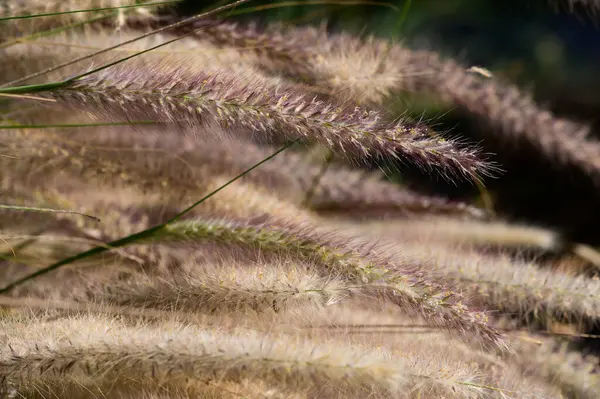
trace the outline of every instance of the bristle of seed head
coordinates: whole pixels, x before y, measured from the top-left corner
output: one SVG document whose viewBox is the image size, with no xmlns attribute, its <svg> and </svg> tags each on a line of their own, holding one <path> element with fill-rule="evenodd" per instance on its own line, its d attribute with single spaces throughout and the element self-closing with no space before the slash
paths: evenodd
<svg viewBox="0 0 600 399">
<path fill-rule="evenodd" d="M 451 59 L 445 60 L 437 52 L 411 49 L 384 40 L 372 38 L 362 40 L 347 34 L 330 35 L 323 31 L 310 28 L 294 28 L 285 30 L 259 31 L 253 27 L 246 27 L 222 21 L 203 22 L 208 28 L 196 38 L 230 47 L 245 46 L 256 53 L 255 63 L 268 64 L 279 73 L 297 76 L 320 87 L 332 88 L 362 102 L 381 103 L 390 93 L 415 92 L 435 97 L 483 121 L 491 127 L 487 134 L 495 134 L 508 143 L 518 145 L 525 142 L 534 147 L 550 162 L 575 167 L 589 174 L 600 185 L 600 144 L 590 136 L 590 127 L 585 124 L 559 117 L 535 103 L 532 97 L 513 85 L 488 76 L 483 77 L 473 73 L 466 67 Z M 248 45 L 252 40 L 260 43 L 257 49 Z"/>
<path fill-rule="evenodd" d="M 336 273 L 357 284 L 363 284 L 366 292 L 374 292 L 395 302 L 401 307 L 418 312 L 430 323 L 444 327 L 463 336 L 477 336 L 486 344 L 502 347 L 506 345 L 500 333 L 486 324 L 486 316 L 482 313 L 471 311 L 456 298 L 456 294 L 430 282 L 420 277 L 421 273 L 410 270 L 405 258 L 399 256 L 394 260 L 392 252 L 376 245 L 347 237 L 332 239 L 326 234 L 314 228 L 306 229 L 294 224 L 273 221 L 256 224 L 245 222 L 209 220 L 180 221 L 167 226 L 150 239 L 185 241 L 200 241 L 205 240 L 226 245 L 240 245 L 268 252 L 294 253 L 302 259 L 320 262 L 327 274 Z M 380 256 L 379 252 L 388 253 L 391 259 Z"/>
<path fill-rule="evenodd" d="M 225 70 L 211 72 L 190 72 L 181 65 L 176 66 L 157 63 L 151 66 L 118 65 L 75 81 L 65 87 L 42 94 L 51 97 L 66 105 L 109 116 L 142 120 L 153 120 L 185 126 L 209 127 L 217 124 L 231 133 L 241 129 L 270 137 L 282 136 L 288 139 L 301 139 L 307 142 L 319 142 L 353 161 L 364 162 L 374 159 L 391 159 L 413 163 L 427 170 L 437 170 L 445 176 L 463 176 L 473 178 L 491 172 L 495 168 L 480 158 L 476 150 L 464 148 L 451 141 L 439 137 L 423 125 L 400 120 L 396 122 L 386 122 L 378 112 L 336 103 L 329 103 L 258 84 L 241 82 Z"/>
</svg>

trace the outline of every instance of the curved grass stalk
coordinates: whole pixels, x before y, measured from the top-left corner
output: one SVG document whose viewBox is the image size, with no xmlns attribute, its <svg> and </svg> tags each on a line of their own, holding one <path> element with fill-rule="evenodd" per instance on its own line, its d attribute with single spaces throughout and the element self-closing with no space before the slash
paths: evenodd
<svg viewBox="0 0 600 399">
<path fill-rule="evenodd" d="M 250 332 L 241 332 L 225 334 L 201 327 L 170 325 L 147 326 L 138 324 L 133 328 L 115 320 L 93 317 L 82 317 L 41 324 L 24 336 L 18 328 L 6 326 L 5 347 L 0 356 L 0 376 L 14 391 L 25 393 L 38 390 L 57 393 L 72 384 L 87 387 L 113 388 L 118 393 L 119 388 L 138 381 L 157 386 L 192 386 L 214 378 L 219 381 L 239 381 L 246 378 L 261 380 L 269 385 L 287 390 L 307 389 L 326 396 L 344 393 L 354 398 L 369 394 L 384 397 L 391 394 L 401 397 L 413 397 L 409 392 L 427 390 L 431 393 L 447 394 L 457 390 L 478 397 L 494 391 L 494 387 L 479 386 L 475 381 L 446 381 L 443 377 L 423 376 L 413 372 L 414 368 L 407 362 L 372 351 L 368 353 L 351 347 L 325 345 L 304 339 L 295 339 L 274 335 L 262 335 Z M 68 339 L 62 338 L 66 332 Z"/>
<path fill-rule="evenodd" d="M 225 133 L 212 132 L 219 139 L 192 140 L 171 128 L 153 128 L 140 131 L 128 129 L 111 130 L 107 129 L 77 132 L 69 135 L 68 142 L 60 137 L 65 135 L 57 133 L 54 140 L 58 146 L 69 153 L 67 160 L 72 161 L 66 168 L 77 170 L 77 174 L 87 174 L 85 167 L 89 165 L 88 171 L 97 169 L 99 165 L 103 165 L 103 175 L 130 176 L 132 185 L 143 181 L 150 186 L 155 177 L 167 180 L 170 186 L 186 189 L 204 183 L 209 175 L 239 173 L 271 154 L 276 149 L 244 141 L 230 140 Z M 448 214 L 481 218 L 484 214 L 482 210 L 461 202 L 455 202 L 439 197 L 422 194 L 383 180 L 380 173 L 356 171 L 341 165 L 332 165 L 321 175 L 321 167 L 302 154 L 293 152 L 284 152 L 244 179 L 270 190 L 275 189 L 275 194 L 285 200 L 304 205 L 305 194 L 313 188 L 312 195 L 307 207 L 323 213 L 359 214 L 362 218 L 371 215 L 413 215 L 419 213 Z M 318 176 L 320 181 L 313 187 L 313 183 Z M 41 162 L 44 157 L 40 155 L 39 160 L 27 162 Z M 186 136 L 192 136 L 195 132 L 186 132 Z M 18 150 L 22 158 L 26 151 Z M 36 147 L 36 153 L 43 144 Z M 53 149 L 51 157 L 55 157 Z"/>
<path fill-rule="evenodd" d="M 209 266 L 192 266 L 188 272 L 179 272 L 173 277 L 138 275 L 131 276 L 125 283 L 111 285 L 107 293 L 101 294 L 101 299 L 124 306 L 143 307 L 210 313 L 248 309 L 260 312 L 270 309 L 276 313 L 286 309 L 315 311 L 334 304 L 344 299 L 357 289 L 336 278 L 322 278 L 296 266 L 261 264 L 254 268 L 227 265 L 213 269 Z"/>
<path fill-rule="evenodd" d="M 594 326 L 600 319 L 600 284 L 597 280 L 582 276 L 572 276 L 555 271 L 542 269 L 533 263 L 515 261 L 505 256 L 483 255 L 458 249 L 450 250 L 446 247 L 415 245 L 405 245 L 404 257 L 408 260 L 421 264 L 424 270 L 428 269 L 427 277 L 449 283 L 453 282 L 455 288 L 468 293 L 472 300 L 489 308 L 493 307 L 504 313 L 520 316 L 524 320 L 546 323 L 555 319 L 587 323 Z M 422 260 L 426 253 L 429 261 Z"/>
<path fill-rule="evenodd" d="M 279 92 L 269 87 L 241 82 L 226 71 L 193 73 L 180 66 L 162 64 L 150 66 L 119 65 L 44 91 L 38 95 L 48 96 L 65 105 L 112 117 L 116 116 L 173 123 L 184 126 L 203 127 L 218 125 L 231 132 L 241 129 L 249 130 L 273 137 L 280 135 L 288 139 L 302 139 L 309 142 L 319 142 L 350 159 L 361 162 L 372 158 L 397 159 L 414 163 L 428 170 L 437 169 L 447 176 L 464 176 L 474 178 L 491 170 L 490 165 L 478 158 L 475 151 L 457 147 L 455 143 L 435 137 L 424 126 L 401 121 L 394 123 L 385 123 L 377 112 L 338 104 L 306 99 L 292 92 Z"/>
<path fill-rule="evenodd" d="M 407 240 L 420 243 L 427 242 L 453 246 L 473 247 L 484 250 L 510 250 L 517 251 L 526 249 L 531 250 L 548 252 L 556 254 L 571 253 L 596 268 L 600 268 L 600 254 L 595 250 L 587 245 L 569 242 L 560 232 L 540 227 L 518 224 L 512 224 L 502 221 L 486 221 L 459 220 L 442 217 L 432 217 L 422 219 L 398 220 L 392 225 L 379 222 L 364 222 L 359 225 L 341 222 L 337 224 L 350 228 L 355 228 L 359 231 L 383 236 L 387 238 L 403 241 Z"/>
<path fill-rule="evenodd" d="M 370 244 L 350 241 L 342 245 L 323 236 L 316 231 L 306 232 L 292 226 L 287 228 L 267 224 L 255 225 L 244 223 L 221 221 L 206 221 L 199 220 L 178 222 L 167 226 L 163 229 L 152 234 L 148 239 L 164 241 L 207 241 L 229 245 L 241 245 L 245 247 L 254 247 L 262 251 L 292 253 L 301 258 L 321 264 L 329 276 L 331 272 L 357 284 L 366 284 L 364 293 L 372 292 L 391 299 L 399 306 L 422 315 L 431 324 L 446 327 L 451 331 L 466 336 L 474 335 L 482 339 L 484 343 L 504 346 L 501 336 L 487 325 L 485 316 L 479 313 L 467 310 L 465 306 L 459 302 L 451 301 L 455 293 L 437 289 L 421 279 L 397 268 L 395 272 L 390 270 L 392 260 L 379 258 L 377 249 L 369 248 Z M 404 262 L 398 266 L 405 266 Z"/>
</svg>

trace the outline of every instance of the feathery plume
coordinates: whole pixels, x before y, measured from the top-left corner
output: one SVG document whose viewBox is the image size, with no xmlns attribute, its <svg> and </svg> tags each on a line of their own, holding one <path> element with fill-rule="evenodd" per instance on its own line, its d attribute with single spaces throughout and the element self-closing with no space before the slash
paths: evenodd
<svg viewBox="0 0 600 399">
<path fill-rule="evenodd" d="M 193 33 L 193 38 L 208 42 L 219 47 L 227 47 L 234 48 L 245 55 L 251 54 L 255 55 L 250 60 L 266 70 L 276 72 L 283 72 L 290 76 L 305 78 L 312 75 L 310 63 L 316 56 L 311 45 L 316 43 L 319 37 L 314 30 L 299 30 L 297 35 L 284 36 L 275 32 L 264 32 L 258 29 L 255 25 L 251 24 L 242 27 L 235 23 L 219 20 L 203 19 L 176 29 L 171 32 L 176 35 Z M 127 26 L 133 29 L 143 29 L 149 24 L 154 28 L 172 24 L 175 18 L 165 17 L 151 21 L 141 18 L 131 17 L 126 19 Z"/>
<path fill-rule="evenodd" d="M 463 291 L 474 302 L 493 307 L 503 312 L 518 315 L 524 318 L 543 323 L 553 319 L 557 319 L 596 324 L 600 317 L 600 284 L 597 280 L 582 276 L 571 276 L 555 271 L 542 269 L 533 263 L 516 261 L 506 256 L 484 255 L 469 251 L 462 251 L 457 248 L 450 250 L 446 247 L 439 247 L 435 245 L 409 245 L 405 243 L 403 247 L 403 255 L 408 262 L 412 261 L 422 265 L 423 270 L 428 270 L 427 277 L 450 284 L 454 283 L 455 290 Z"/>
<path fill-rule="evenodd" d="M 451 60 L 443 60 L 437 53 L 421 51 L 412 53 L 407 61 L 424 72 L 411 82 L 409 88 L 424 93 L 430 93 L 438 96 L 443 100 L 479 118 L 493 128 L 488 133 L 497 132 L 502 140 L 514 145 L 526 143 L 536 148 L 549 162 L 577 168 L 591 176 L 596 183 L 600 183 L 600 143 L 591 136 L 590 127 L 585 124 L 555 116 L 552 112 L 539 106 L 532 97 L 515 86 L 505 82 L 500 82 L 493 78 L 486 78 L 467 72 L 464 67 Z"/>
<path fill-rule="evenodd" d="M 591 399 L 600 396 L 600 377 L 597 370 L 600 359 L 594 356 L 585 357 L 581 354 L 569 349 L 566 344 L 547 337 L 532 335 L 533 340 L 537 343 L 520 340 L 515 342 L 516 349 L 521 355 L 512 360 L 522 372 L 528 373 L 532 372 L 559 387 L 565 396 L 584 399 Z"/>
<path fill-rule="evenodd" d="M 270 188 L 276 188 L 278 193 L 288 199 L 303 203 L 316 180 L 318 180 L 308 204 L 309 207 L 321 213 L 351 213 L 361 217 L 372 215 L 388 215 L 392 214 L 408 215 L 424 213 L 435 214 L 461 215 L 481 218 L 485 211 L 465 203 L 452 201 L 441 197 L 425 195 L 386 181 L 382 173 L 354 170 L 338 164 L 330 165 L 323 174 L 321 166 L 311 161 L 309 156 L 296 152 L 288 151 L 269 161 L 247 178 L 255 183 Z M 199 148 L 192 151 L 196 154 L 202 153 L 202 157 L 197 157 L 215 164 L 230 162 L 223 169 L 240 172 L 274 152 L 273 148 L 246 142 L 230 141 L 221 144 L 212 142 L 206 146 L 208 151 L 203 151 Z"/>
<path fill-rule="evenodd" d="M 8 82 L 54 66 L 137 38 L 140 33 L 127 28 L 121 29 L 118 33 L 101 27 L 94 27 L 94 29 L 82 30 L 71 30 L 54 34 L 50 37 L 43 37 L 29 40 L 0 50 L 4 61 L 0 67 L 0 75 L 4 81 Z M 266 85 L 280 86 L 284 81 L 274 76 L 265 76 L 263 72 L 234 49 L 217 47 L 207 42 L 203 42 L 190 38 L 182 38 L 165 47 L 156 49 L 136 58 L 136 62 L 143 63 L 161 62 L 166 59 L 175 64 L 184 63 L 192 70 L 203 70 L 207 68 L 224 67 L 235 70 L 238 77 L 250 81 L 259 79 Z M 59 69 L 34 80 L 42 83 L 62 79 L 66 76 L 72 76 L 89 64 L 103 64 L 125 56 L 129 56 L 155 46 L 169 39 L 165 34 L 156 34 L 119 47 L 105 53 L 98 54 L 89 59 Z M 48 123 L 48 115 L 43 120 Z M 298 86 L 294 85 L 295 89 L 299 90 Z"/>
<path fill-rule="evenodd" d="M 209 379 L 224 381 L 238 381 L 248 378 L 261 380 L 272 386 L 292 390 L 307 389 L 326 396 L 343 393 L 358 397 L 369 393 L 384 397 L 390 394 L 411 397 L 410 391 L 421 384 L 432 393 L 449 394 L 453 390 L 431 377 L 414 374 L 409 363 L 382 353 L 367 353 L 351 347 L 329 346 L 302 339 L 292 339 L 282 336 L 242 332 L 224 334 L 198 327 L 172 325 L 135 325 L 133 329 L 120 321 L 91 316 L 40 324 L 24 335 L 18 326 L 5 325 L 4 348 L 0 356 L 0 373 L 5 386 L 19 392 L 51 390 L 57 393 L 70 386 L 91 387 L 110 394 L 110 387 L 116 390 L 139 381 L 147 385 L 199 388 Z M 466 381 L 461 388 L 477 397 L 483 397 L 486 390 Z"/>
<path fill-rule="evenodd" d="M 305 231 L 297 226 L 268 221 L 258 224 L 243 222 L 197 220 L 177 222 L 165 226 L 150 239 L 164 241 L 196 241 L 205 240 L 226 245 L 239 245 L 256 248 L 268 252 L 292 253 L 310 261 L 317 261 L 325 268 L 327 276 L 334 273 L 358 285 L 363 285 L 366 293 L 373 292 L 393 300 L 401 307 L 414 310 L 420 314 L 430 323 L 448 328 L 453 332 L 466 336 L 474 335 L 481 338 L 484 342 L 502 347 L 504 343 L 501 335 L 486 324 L 486 319 L 483 314 L 468 310 L 461 302 L 451 301 L 455 294 L 435 287 L 408 270 L 407 263 L 403 262 L 395 265 L 395 271 L 391 273 L 393 259 L 384 259 L 377 255 L 379 250 L 372 244 L 344 237 L 335 240 L 329 239 L 317 229 Z"/>
<path fill-rule="evenodd" d="M 358 224 L 340 220 L 335 221 L 336 225 L 369 234 L 376 234 L 403 241 L 407 240 L 419 243 L 428 242 L 451 246 L 458 245 L 465 247 L 469 247 L 486 252 L 499 251 L 503 252 L 514 251 L 521 254 L 523 250 L 543 251 L 555 254 L 562 254 L 571 253 L 580 260 L 580 265 L 574 268 L 581 269 L 591 265 L 600 269 L 600 253 L 588 245 L 569 241 L 561 232 L 545 228 L 521 224 L 512 224 L 499 220 L 492 221 L 458 220 L 445 217 L 434 217 L 413 218 L 409 220 L 396 220 L 393 225 L 377 222 L 364 221 Z"/>
<path fill-rule="evenodd" d="M 474 177 L 491 172 L 490 165 L 479 158 L 474 150 L 456 147 L 455 143 L 437 137 L 423 125 L 401 121 L 393 123 L 384 122 L 378 112 L 315 100 L 305 100 L 303 96 L 288 92 L 280 92 L 269 87 L 239 81 L 224 70 L 213 73 L 185 71 L 182 65 L 155 64 L 150 66 L 118 65 L 74 81 L 62 88 L 38 94 L 58 100 L 60 104 L 107 116 L 143 120 L 152 120 L 196 127 L 222 126 L 228 132 L 240 128 L 274 137 L 281 135 L 288 139 L 302 139 L 308 142 L 318 142 L 352 160 L 363 162 L 372 158 L 390 158 L 414 163 L 428 170 L 437 169 L 447 175 Z"/>
<path fill-rule="evenodd" d="M 568 248 L 567 242 L 559 232 L 539 227 L 519 224 L 511 224 L 501 220 L 487 221 L 459 220 L 447 217 L 425 217 L 420 219 L 400 220 L 395 221 L 393 225 L 381 222 L 364 222 L 357 224 L 338 222 L 339 225 L 348 228 L 400 241 L 408 240 L 419 243 L 426 242 L 489 249 L 496 248 L 504 250 L 509 249 L 534 249 L 559 253 Z"/>
<path fill-rule="evenodd" d="M 441 197 L 425 195 L 386 181 L 381 173 L 354 170 L 342 165 L 332 165 L 321 175 L 322 166 L 312 161 L 309 156 L 298 152 L 285 151 L 242 179 L 272 191 L 281 198 L 300 205 L 304 203 L 317 178 L 318 182 L 308 204 L 310 208 L 323 213 L 352 213 L 360 216 L 397 214 L 410 215 L 421 213 L 456 215 L 481 218 L 485 211 L 465 203 L 451 201 Z M 275 152 L 275 148 L 241 140 L 228 139 L 224 131 L 218 139 L 207 138 L 200 141 L 191 139 L 193 131 L 182 135 L 180 130 L 148 126 L 142 131 L 126 128 L 87 130 L 69 135 L 69 142 L 87 148 L 86 152 L 95 151 L 97 147 L 119 149 L 124 152 L 135 149 L 149 151 L 148 156 L 171 157 L 174 153 L 181 162 L 173 162 L 173 166 L 159 165 L 152 167 L 145 163 L 142 171 L 155 170 L 168 179 L 169 183 L 187 187 L 192 182 L 200 183 L 209 174 L 237 175 Z M 107 150 L 105 157 L 113 158 Z M 135 165 L 128 170 L 136 170 Z M 185 169 L 178 173 L 177 168 Z"/>
<path fill-rule="evenodd" d="M 233 311 L 245 308 L 260 311 L 271 309 L 276 312 L 289 308 L 313 308 L 318 309 L 338 302 L 350 295 L 353 289 L 339 279 L 331 278 L 325 279 L 298 266 L 260 264 L 253 268 L 246 266 L 242 267 L 229 264 L 207 268 L 203 266 L 192 266 L 189 272 L 176 272 L 174 277 L 167 277 L 143 275 L 132 276 L 123 283 L 110 286 L 108 292 L 102 295 L 102 299 L 122 305 L 138 306 L 167 309 L 174 308 L 185 310 L 210 312 Z"/>
<path fill-rule="evenodd" d="M 12 0 L 4 2 L 0 10 L 0 17 L 31 16 L 33 18 L 15 19 L 7 21 L 2 21 L 3 30 L 0 36 L 0 40 L 4 41 L 8 38 L 36 33 L 59 27 L 66 27 L 72 25 L 88 25 L 103 17 L 113 19 L 118 27 L 125 26 L 125 15 L 127 10 L 145 18 L 152 18 L 151 8 L 143 7 L 76 13 L 64 13 L 69 11 L 128 6 L 139 4 L 134 0 L 51 0 L 47 1 L 41 0 Z M 36 14 L 57 14 L 45 16 L 35 17 Z M 142 1 L 142 3 L 150 1 Z"/>
<path fill-rule="evenodd" d="M 257 58 L 267 60 L 279 72 L 301 77 L 317 86 L 329 87 L 353 97 L 359 96 L 363 101 L 380 103 L 389 93 L 414 92 L 433 96 L 480 119 L 492 127 L 487 133 L 500 135 L 503 140 L 516 145 L 526 142 L 539 150 L 541 155 L 550 161 L 577 168 L 591 175 L 595 182 L 600 183 L 600 143 L 590 136 L 590 126 L 558 117 L 551 112 L 539 106 L 532 97 L 513 85 L 499 81 L 493 77 L 483 77 L 470 72 L 468 68 L 451 59 L 445 60 L 433 51 L 413 50 L 378 39 L 370 38 L 364 41 L 346 34 L 328 35 L 325 31 L 311 28 L 298 28 L 260 32 L 255 27 L 244 27 L 221 21 L 202 21 L 206 29 L 196 37 L 203 40 L 233 47 L 253 43 L 260 44 L 249 48 L 257 53 Z M 136 25 L 135 18 L 127 24 Z M 280 59 L 286 62 L 274 62 Z"/>
</svg>

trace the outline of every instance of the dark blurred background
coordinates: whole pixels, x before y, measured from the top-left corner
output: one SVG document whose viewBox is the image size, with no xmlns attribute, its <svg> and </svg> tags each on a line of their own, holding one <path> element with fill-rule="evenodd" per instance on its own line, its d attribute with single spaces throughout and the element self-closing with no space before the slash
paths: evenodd
<svg viewBox="0 0 600 399">
<path fill-rule="evenodd" d="M 240 7 L 245 9 L 280 3 L 285 6 L 238 15 L 231 18 L 265 22 L 282 21 L 300 24 L 319 24 L 326 19 L 330 31 L 344 30 L 360 35 L 372 34 L 377 36 L 397 38 L 411 47 L 433 49 L 469 65 L 484 67 L 496 75 L 506 78 L 533 94 L 536 100 L 559 115 L 587 122 L 600 132 L 600 16 L 579 7 L 571 9 L 558 0 L 399 0 L 379 3 L 373 1 L 358 5 L 326 4 L 313 5 L 309 2 L 255 1 Z M 493 158 L 505 171 L 499 178 L 486 180 L 485 184 L 496 211 L 508 219 L 556 228 L 562 231 L 574 240 L 600 245 L 600 189 L 593 186 L 588 177 L 578 171 L 558 169 L 538 161 L 534 150 L 526 147 L 510 150 L 486 135 L 481 125 L 457 113 L 414 102 L 409 98 L 402 98 L 396 103 L 436 119 L 436 129 L 462 135 L 483 146 L 485 151 L 495 153 Z M 420 189 L 444 194 L 459 199 L 476 199 L 482 192 L 471 184 L 451 184 L 410 169 L 404 169 L 398 178 L 404 183 Z M 178 6 L 180 14 L 186 15 L 226 1 L 213 2 L 188 0 Z"/>
</svg>

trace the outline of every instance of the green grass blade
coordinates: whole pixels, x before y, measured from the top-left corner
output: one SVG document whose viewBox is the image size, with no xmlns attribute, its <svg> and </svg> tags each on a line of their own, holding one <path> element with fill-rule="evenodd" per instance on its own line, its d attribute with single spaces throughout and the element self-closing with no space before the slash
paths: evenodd
<svg viewBox="0 0 600 399">
<path fill-rule="evenodd" d="M 33 93 L 52 90 L 62 87 L 66 85 L 70 82 L 68 79 L 67 81 L 53 82 L 41 84 L 29 85 L 12 87 L 4 88 L 0 88 L 0 94 L 22 94 Z"/>
<path fill-rule="evenodd" d="M 0 89 L 0 93 L 6 92 L 11 93 L 15 91 L 4 91 L 9 89 L 18 90 L 20 87 L 10 87 L 6 88 L 6 86 L 15 84 L 55 71 L 59 69 L 113 50 L 120 47 L 171 29 L 183 26 L 201 19 L 208 16 L 237 7 L 239 5 L 250 2 L 252 0 L 237 0 L 232 3 L 211 10 L 191 17 L 144 34 L 137 37 L 103 49 L 95 52 L 41 71 L 10 82 L 4 85 Z M 68 84 L 76 79 L 104 69 L 155 49 L 171 43 L 185 37 L 193 35 L 197 30 L 193 31 L 166 42 L 124 58 L 99 67 L 93 70 L 61 82 L 54 82 L 60 87 Z"/>
<path fill-rule="evenodd" d="M 404 3 L 401 13 L 397 22 L 395 25 L 394 30 L 392 36 L 393 40 L 397 40 L 397 39 L 406 20 L 408 16 L 408 14 L 412 4 L 412 0 L 406 0 Z"/>
<path fill-rule="evenodd" d="M 44 17 L 62 15 L 81 13 L 95 12 L 124 9 L 137 8 L 165 5 L 169 4 L 178 3 L 185 0 L 169 0 L 171 1 L 166 1 L 150 3 L 144 3 L 132 5 L 128 5 L 112 7 L 107 7 L 66 11 L 49 13 L 44 13 L 28 15 L 24 15 L 5 17 L 0 18 L 0 21 L 23 19 L 37 18 Z"/>
<path fill-rule="evenodd" d="M 83 216 L 94 220 L 99 222 L 100 218 L 94 216 L 79 212 L 66 210 L 61 210 L 49 208 L 44 208 L 24 206 L 10 205 L 4 205 L 0 204 L 0 209 L 12 210 L 17 211 L 33 212 L 54 213 L 72 214 L 77 215 Z"/>
<path fill-rule="evenodd" d="M 41 37 L 49 36 L 53 34 L 62 32 L 72 28 L 74 28 L 105 19 L 118 13 L 114 12 L 113 13 L 109 13 L 82 21 L 43 31 L 4 42 L 0 44 L 0 49 L 3 48 L 9 47 L 13 45 L 21 43 Z"/>
</svg>

